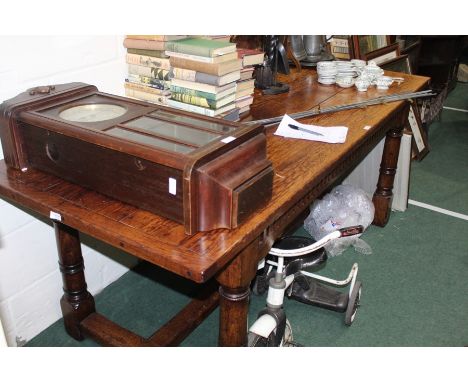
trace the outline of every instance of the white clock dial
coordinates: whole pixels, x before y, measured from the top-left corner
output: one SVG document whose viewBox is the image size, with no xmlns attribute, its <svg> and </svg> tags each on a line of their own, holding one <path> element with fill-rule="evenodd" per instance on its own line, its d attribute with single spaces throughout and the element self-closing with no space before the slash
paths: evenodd
<svg viewBox="0 0 468 382">
<path fill-rule="evenodd" d="M 65 120 L 75 122 L 96 122 L 103 121 L 116 118 L 126 113 L 127 109 L 121 106 L 110 104 L 88 104 L 84 105 L 74 106 L 64 110 L 59 114 L 59 117 Z"/>
</svg>

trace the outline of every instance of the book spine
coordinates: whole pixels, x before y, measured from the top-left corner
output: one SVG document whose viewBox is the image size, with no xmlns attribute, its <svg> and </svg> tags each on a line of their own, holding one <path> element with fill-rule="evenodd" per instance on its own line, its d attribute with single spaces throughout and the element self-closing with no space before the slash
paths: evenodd
<svg viewBox="0 0 468 382">
<path fill-rule="evenodd" d="M 167 105 L 170 106 L 187 111 L 196 113 L 212 117 L 216 116 L 215 115 L 215 111 L 211 109 L 205 108 L 198 106 L 173 100 L 172 99 L 168 99 L 167 101 Z"/>
<path fill-rule="evenodd" d="M 139 55 L 144 55 L 159 58 L 164 58 L 168 59 L 170 57 L 166 55 L 164 50 L 157 50 L 143 49 L 129 48 L 128 47 L 127 52 L 128 53 Z"/>
<path fill-rule="evenodd" d="M 171 80 L 171 85 L 184 87 L 187 88 L 216 94 L 219 90 L 218 87 L 211 85 L 195 82 L 176 79 Z"/>
<path fill-rule="evenodd" d="M 185 69 L 177 67 L 173 67 L 174 78 L 175 78 L 188 81 L 196 81 L 197 72 L 195 70 Z"/>
<path fill-rule="evenodd" d="M 170 62 L 171 66 L 180 68 L 193 70 L 199 72 L 210 74 L 216 76 L 221 76 L 228 73 L 241 69 L 242 64 L 242 60 L 234 60 L 221 63 L 214 64 L 206 63 L 199 62 L 176 57 L 172 56 L 174 57 L 170 57 Z"/>
<path fill-rule="evenodd" d="M 186 35 L 127 35 L 126 37 L 128 38 L 144 40 L 155 41 L 166 42 L 164 41 L 178 40 L 186 38 Z"/>
<path fill-rule="evenodd" d="M 128 73 L 132 75 L 138 75 L 147 77 L 160 80 L 161 81 L 170 81 L 171 78 L 173 78 L 173 72 L 171 68 L 171 70 L 167 70 L 155 68 L 152 68 L 140 65 L 128 64 Z"/>
<path fill-rule="evenodd" d="M 149 40 L 158 41 L 165 41 L 165 35 L 127 35 L 128 38 L 137 39 Z"/>
<path fill-rule="evenodd" d="M 180 93 L 172 93 L 170 98 L 184 103 L 188 103 L 194 105 L 208 108 L 216 110 L 217 105 L 216 101 L 205 99 L 207 98 L 199 97 L 192 95 Z"/>
<path fill-rule="evenodd" d="M 198 45 L 192 45 L 180 44 L 176 41 L 166 43 L 167 50 L 172 52 L 186 54 L 193 55 L 197 56 L 212 57 L 212 49 L 209 47 Z"/>
<path fill-rule="evenodd" d="M 159 41 L 143 40 L 127 38 L 125 39 L 124 40 L 124 47 L 128 49 L 129 48 L 139 49 L 150 50 L 155 50 L 164 51 L 166 48 L 166 43 L 164 42 Z"/>
<path fill-rule="evenodd" d="M 214 63 L 215 59 L 212 57 L 198 56 L 191 54 L 184 53 L 178 52 L 174 52 L 167 50 L 165 51 L 166 55 L 175 57 L 182 58 L 195 61 L 209 63 Z"/>
<path fill-rule="evenodd" d="M 172 56 L 170 59 L 171 66 L 186 69 L 192 70 L 198 72 L 202 72 L 214 75 L 218 75 L 218 64 L 211 64 L 198 62 L 184 59 Z"/>
<path fill-rule="evenodd" d="M 186 95 L 199 97 L 204 98 L 210 100 L 215 100 L 217 99 L 216 94 L 207 92 L 199 91 L 200 90 L 191 89 L 183 87 L 171 85 L 170 89 L 172 93 L 178 93 Z"/>
<path fill-rule="evenodd" d="M 152 68 L 155 68 L 169 70 L 171 67 L 169 59 L 159 58 L 141 55 L 132 54 L 127 52 L 126 59 L 128 64 L 132 64 L 136 65 L 145 66 Z"/>
<path fill-rule="evenodd" d="M 163 105 L 167 105 L 167 104 L 169 97 L 168 95 L 158 95 L 146 92 L 128 88 L 125 88 L 125 94 L 126 96 L 155 103 Z"/>
<path fill-rule="evenodd" d="M 166 89 L 160 89 L 149 86 L 145 84 L 127 81 L 124 83 L 125 88 L 141 91 L 142 91 L 157 95 L 169 95 L 170 91 Z"/>
<path fill-rule="evenodd" d="M 216 86 L 220 86 L 220 77 L 215 75 L 205 73 L 201 72 L 196 72 L 196 81 L 199 82 L 208 84 Z"/>
<path fill-rule="evenodd" d="M 182 79 L 183 80 L 195 82 L 199 82 L 211 85 L 218 86 L 220 85 L 219 77 L 217 76 L 195 71 L 195 70 L 186 69 L 173 67 L 174 78 Z"/>
<path fill-rule="evenodd" d="M 167 90 L 170 88 L 171 82 L 169 81 L 160 80 L 156 78 L 138 75 L 136 74 L 128 74 L 127 79 L 128 82 L 135 83 L 139 83 L 156 89 Z"/>
<path fill-rule="evenodd" d="M 129 73 L 132 74 L 136 74 L 153 78 L 166 81 L 170 81 L 171 78 L 173 78 L 173 72 L 172 70 L 168 70 L 156 68 L 151 68 L 138 65 L 129 65 Z"/>
</svg>

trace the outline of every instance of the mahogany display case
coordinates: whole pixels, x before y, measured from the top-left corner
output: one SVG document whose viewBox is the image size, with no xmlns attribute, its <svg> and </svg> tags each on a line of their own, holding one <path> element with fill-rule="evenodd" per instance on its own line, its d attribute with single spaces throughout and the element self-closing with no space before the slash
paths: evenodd
<svg viewBox="0 0 468 382">
<path fill-rule="evenodd" d="M 132 99 L 99 92 L 95 86 L 79 83 L 35 87 L 0 105 L 0 135 L 6 164 L 11 168 L 23 171 L 36 168 L 183 224 L 187 234 L 221 228 L 235 228 L 268 202 L 272 194 L 273 169 L 266 152 L 266 139 L 261 125 L 245 125 L 177 110 Z"/>
</svg>

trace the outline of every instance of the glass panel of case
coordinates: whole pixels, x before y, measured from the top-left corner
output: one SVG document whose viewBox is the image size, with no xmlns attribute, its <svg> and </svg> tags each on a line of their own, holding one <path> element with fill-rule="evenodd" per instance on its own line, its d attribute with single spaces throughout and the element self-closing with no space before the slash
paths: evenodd
<svg viewBox="0 0 468 382">
<path fill-rule="evenodd" d="M 174 152 L 179 153 L 186 154 L 194 150 L 194 147 L 187 146 L 166 140 L 155 137 L 149 136 L 145 134 L 138 133 L 133 131 L 120 128 L 116 127 L 106 131 L 108 134 L 131 141 L 148 145 Z"/>
<path fill-rule="evenodd" d="M 183 115 L 170 113 L 163 110 L 158 110 L 151 113 L 151 116 L 167 118 L 177 122 L 189 124 L 194 126 L 211 130 L 222 134 L 229 133 L 237 129 L 234 127 L 215 122 L 198 119 Z"/>
<path fill-rule="evenodd" d="M 141 117 L 125 124 L 124 126 L 139 128 L 151 134 L 152 133 L 165 137 L 184 142 L 198 146 L 202 146 L 220 137 L 222 135 L 200 130 L 162 120 L 145 117 Z"/>
</svg>

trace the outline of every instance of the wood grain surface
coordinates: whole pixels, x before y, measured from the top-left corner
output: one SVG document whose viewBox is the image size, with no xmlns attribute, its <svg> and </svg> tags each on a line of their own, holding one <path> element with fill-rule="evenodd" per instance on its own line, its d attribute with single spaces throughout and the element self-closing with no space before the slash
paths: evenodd
<svg viewBox="0 0 468 382">
<path fill-rule="evenodd" d="M 374 147 L 399 120 L 399 116 L 406 106 L 406 102 L 395 102 L 389 104 L 319 116 L 300 121 L 324 126 L 345 126 L 349 128 L 346 142 L 342 144 L 331 144 L 285 138 L 273 135 L 276 127 L 266 129 L 268 159 L 272 162 L 275 173 L 273 183 L 273 195 L 271 201 L 238 227 L 232 230 L 222 229 L 191 235 L 185 235 L 183 225 L 117 201 L 58 178 L 32 169 L 25 172 L 7 168 L 4 161 L 0 161 L 0 195 L 7 200 L 38 212 L 48 217 L 51 211 L 61 214 L 63 224 L 122 249 L 136 256 L 196 282 L 205 282 L 219 272 L 245 248 L 258 237 L 264 237 L 259 246 L 268 246 L 281 234 L 285 227 L 317 197 L 348 172 Z M 290 84 L 290 93 L 272 96 L 261 96 L 257 94 L 250 113 L 243 120 L 252 120 L 301 111 L 319 106 L 323 107 L 354 102 L 382 95 L 422 89 L 428 81 L 426 77 L 411 76 L 397 73 L 406 79 L 400 86 L 394 85 L 386 92 L 371 89 L 366 93 L 359 93 L 353 88 L 346 89 L 318 84 L 314 70 L 304 69 L 299 73 L 293 70 L 290 76 L 279 79 Z"/>
</svg>

